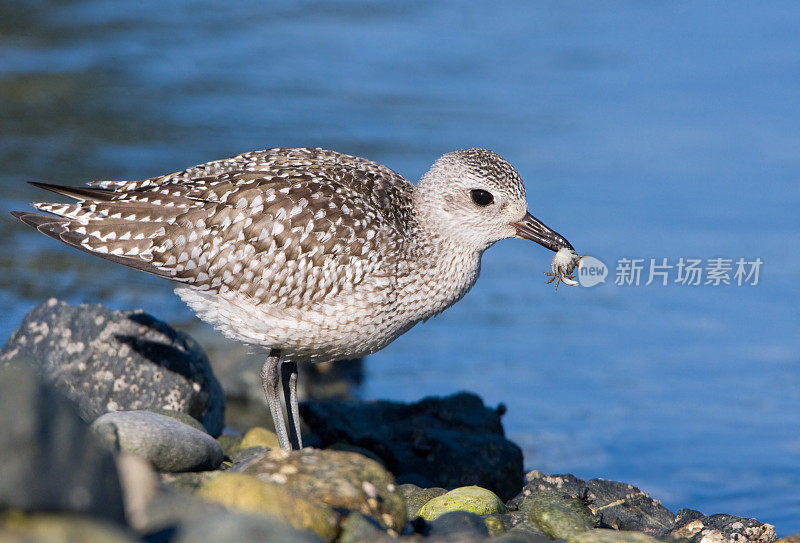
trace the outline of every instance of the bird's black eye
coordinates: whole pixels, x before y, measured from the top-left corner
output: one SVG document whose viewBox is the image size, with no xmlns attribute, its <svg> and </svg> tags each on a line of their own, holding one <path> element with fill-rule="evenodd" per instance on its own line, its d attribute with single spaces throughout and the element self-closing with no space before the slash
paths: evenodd
<svg viewBox="0 0 800 543">
<path fill-rule="evenodd" d="M 494 201 L 492 194 L 487 191 L 480 189 L 473 189 L 471 192 L 471 197 L 474 203 L 482 207 L 490 205 Z"/>
</svg>

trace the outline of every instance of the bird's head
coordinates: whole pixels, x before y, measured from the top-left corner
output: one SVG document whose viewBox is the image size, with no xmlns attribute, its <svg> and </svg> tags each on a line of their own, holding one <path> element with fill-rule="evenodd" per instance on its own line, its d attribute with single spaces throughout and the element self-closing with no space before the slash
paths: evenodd
<svg viewBox="0 0 800 543">
<path fill-rule="evenodd" d="M 420 181 L 414 192 L 414 206 L 424 222 L 426 228 L 431 228 L 441 236 L 454 242 L 482 251 L 501 239 L 516 237 L 532 240 L 554 251 L 565 247 L 572 249 L 572 245 L 562 236 L 543 224 L 528 211 L 525 189 L 518 172 L 505 160 L 494 152 L 483 149 L 470 149 L 450 152 L 438 159 Z"/>
</svg>

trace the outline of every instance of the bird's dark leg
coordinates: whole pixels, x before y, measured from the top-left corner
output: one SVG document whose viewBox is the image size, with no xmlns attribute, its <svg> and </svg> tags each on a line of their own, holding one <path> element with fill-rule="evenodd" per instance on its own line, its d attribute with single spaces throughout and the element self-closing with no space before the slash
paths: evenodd
<svg viewBox="0 0 800 543">
<path fill-rule="evenodd" d="M 261 371 L 262 384 L 268 404 L 270 409 L 279 443 L 282 449 L 290 451 L 291 447 L 288 436 L 280 399 L 280 350 L 276 349 L 271 349 L 267 359 L 263 365 Z"/>
<path fill-rule="evenodd" d="M 297 449 L 302 449 L 302 438 L 301 434 L 297 390 L 298 369 L 296 361 L 283 362 L 281 369 L 285 402 L 287 407 L 287 411 L 289 424 L 289 436 L 293 447 L 296 443 Z"/>
</svg>

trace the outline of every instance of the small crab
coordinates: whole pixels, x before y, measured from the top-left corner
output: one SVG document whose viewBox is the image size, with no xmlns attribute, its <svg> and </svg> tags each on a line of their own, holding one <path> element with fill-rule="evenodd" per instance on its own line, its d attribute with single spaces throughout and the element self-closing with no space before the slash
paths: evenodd
<svg viewBox="0 0 800 543">
<path fill-rule="evenodd" d="M 575 279 L 573 273 L 576 267 L 580 268 L 581 261 L 582 257 L 578 255 L 575 251 L 564 246 L 556 252 L 551 263 L 551 271 L 544 274 L 551 278 L 546 282 L 549 284 L 555 281 L 555 286 L 556 292 L 560 281 L 573 287 L 579 284 Z"/>
</svg>

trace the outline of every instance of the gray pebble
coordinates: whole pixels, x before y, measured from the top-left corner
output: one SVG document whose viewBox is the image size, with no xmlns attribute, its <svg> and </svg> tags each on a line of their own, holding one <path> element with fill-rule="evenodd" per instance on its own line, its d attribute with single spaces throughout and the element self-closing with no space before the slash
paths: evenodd
<svg viewBox="0 0 800 543">
<path fill-rule="evenodd" d="M 115 449 L 139 455 L 150 461 L 157 470 L 171 472 L 196 471 L 214 469 L 222 463 L 223 455 L 220 445 L 209 435 L 170 417 L 147 411 L 117 411 L 102 415 L 92 424 L 92 428 L 98 436 Z"/>
</svg>

